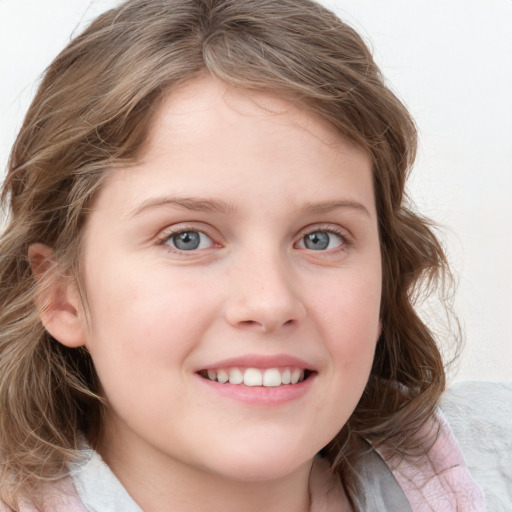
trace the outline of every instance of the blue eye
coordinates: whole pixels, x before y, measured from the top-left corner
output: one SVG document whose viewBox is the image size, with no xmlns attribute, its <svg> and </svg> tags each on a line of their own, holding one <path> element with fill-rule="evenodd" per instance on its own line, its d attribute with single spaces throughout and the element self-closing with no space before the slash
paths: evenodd
<svg viewBox="0 0 512 512">
<path fill-rule="evenodd" d="M 303 237 L 299 243 L 299 247 L 317 251 L 322 251 L 340 247 L 344 242 L 343 238 L 338 234 L 324 230 L 318 230 L 307 234 Z"/>
<path fill-rule="evenodd" d="M 208 248 L 212 245 L 212 239 L 200 231 L 187 230 L 172 234 L 165 242 L 165 244 L 170 246 L 175 249 L 181 251 L 191 251 Z"/>
</svg>

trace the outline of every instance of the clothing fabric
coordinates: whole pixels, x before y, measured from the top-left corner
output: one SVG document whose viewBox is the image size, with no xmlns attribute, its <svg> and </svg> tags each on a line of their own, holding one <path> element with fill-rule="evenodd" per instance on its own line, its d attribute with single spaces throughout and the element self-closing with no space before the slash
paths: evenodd
<svg viewBox="0 0 512 512">
<path fill-rule="evenodd" d="M 411 461 L 386 452 L 386 449 L 370 451 L 359 465 L 359 499 L 358 508 L 367 512 L 391 511 L 396 512 L 486 512 L 483 492 L 472 479 L 466 466 L 461 452 L 442 412 L 438 411 L 436 415 L 419 433 L 419 438 L 428 437 L 433 432 L 437 439 L 428 452 L 428 457 L 418 465 L 418 460 Z M 88 462 L 72 472 L 72 476 L 76 490 L 87 512 L 105 512 L 109 511 L 142 512 L 97 453 L 90 449 Z M 311 512 L 336 512 L 347 510 L 348 502 L 339 479 L 330 473 L 328 462 L 317 456 L 310 476 Z"/>
<path fill-rule="evenodd" d="M 423 426 L 418 435 L 419 439 L 435 439 L 426 456 L 420 459 L 412 458 L 405 458 L 392 453 L 385 447 L 378 451 L 386 462 L 407 498 L 414 512 L 448 511 L 469 512 L 486 512 L 485 499 L 482 491 L 472 478 L 467 468 L 461 451 L 442 412 L 438 410 L 436 415 L 429 424 Z"/>
<path fill-rule="evenodd" d="M 419 439 L 432 432 L 436 434 L 434 443 L 422 463 L 397 456 L 385 447 L 369 451 L 356 469 L 359 475 L 358 492 L 358 509 L 369 512 L 512 512 L 512 384 L 461 383 L 445 394 L 440 402 L 441 408 L 419 434 Z M 85 449 L 82 461 L 71 467 L 71 477 L 43 489 L 44 499 L 39 509 L 28 503 L 23 503 L 20 512 L 143 512 L 95 450 Z M 339 512 L 345 509 L 346 497 L 339 479 L 330 472 L 328 462 L 317 456 L 313 466 L 310 479 L 311 501 L 311 512 Z M 480 485 L 476 485 L 464 459 L 466 454 L 469 467 Z M 451 426 L 453 426 L 461 446 L 455 439 Z M 0 504 L 0 512 L 10 510 Z M 487 499 L 486 509 L 484 491 Z"/>
<path fill-rule="evenodd" d="M 71 473 L 74 486 L 82 504 L 87 512 L 143 512 L 141 508 L 134 502 L 126 490 L 102 459 L 98 453 L 90 449 L 84 453 L 86 462 L 75 466 Z"/>
<path fill-rule="evenodd" d="M 133 501 L 124 488 L 96 452 L 89 450 L 87 462 L 72 473 L 73 482 L 79 497 L 87 512 L 105 512 L 109 511 L 136 512 L 142 512 L 141 508 Z M 368 479 L 361 490 L 361 496 L 364 500 L 365 512 L 379 511 L 408 512 L 413 512 L 404 494 L 390 471 L 377 453 L 373 451 L 366 456 L 364 461 L 365 475 Z M 317 457 L 314 462 L 310 478 L 311 502 L 311 512 L 336 512 L 347 510 L 348 502 L 338 477 L 330 472 L 328 462 L 324 459 Z"/>
<path fill-rule="evenodd" d="M 441 398 L 440 405 L 446 416 L 455 437 L 461 447 L 468 469 L 485 494 L 487 508 L 489 512 L 512 512 L 512 382 L 462 381 L 452 386 Z"/>
</svg>

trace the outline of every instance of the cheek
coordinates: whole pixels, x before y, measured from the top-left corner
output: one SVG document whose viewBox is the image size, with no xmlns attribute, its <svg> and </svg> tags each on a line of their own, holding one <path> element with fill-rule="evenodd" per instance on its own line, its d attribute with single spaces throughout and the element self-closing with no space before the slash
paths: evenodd
<svg viewBox="0 0 512 512">
<path fill-rule="evenodd" d="M 109 277 L 91 273 L 90 282 L 104 284 L 90 288 L 89 298 L 91 314 L 91 326 L 88 347 L 97 366 L 108 365 L 122 365 L 133 375 L 146 372 L 145 364 L 153 363 L 164 367 L 184 358 L 197 342 L 206 325 L 212 321 L 215 305 L 214 301 L 203 288 L 199 289 L 191 279 L 181 279 L 175 275 L 166 279 L 165 273 L 157 272 L 147 272 L 139 276 L 122 272 L 111 267 L 111 271 L 103 273 Z"/>
<path fill-rule="evenodd" d="M 315 310 L 315 314 L 318 319 L 315 323 L 322 331 L 321 335 L 325 341 L 333 366 L 333 378 L 340 382 L 343 387 L 348 383 L 353 387 L 362 391 L 367 380 L 373 361 L 376 344 L 380 334 L 380 304 L 381 296 L 380 273 L 377 267 L 372 273 L 363 273 L 358 272 L 348 273 L 337 281 L 332 281 L 330 286 L 322 293 L 317 296 Z"/>
<path fill-rule="evenodd" d="M 348 346 L 355 345 L 368 338 L 376 342 L 380 331 L 381 276 L 378 268 L 371 272 L 363 272 L 355 271 L 346 273 L 337 279 L 331 279 L 323 286 L 317 286 L 312 304 L 316 315 L 323 318 L 316 323 L 322 325 L 330 334 L 329 338 L 338 336 L 346 341 Z"/>
<path fill-rule="evenodd" d="M 352 414 L 365 389 L 373 362 L 376 344 L 380 330 L 379 314 L 380 306 L 380 287 L 378 274 L 366 279 L 354 273 L 353 279 L 341 279 L 337 282 L 333 282 L 328 291 L 317 296 L 316 319 L 315 324 L 320 328 L 329 363 L 324 368 L 325 387 L 315 406 L 315 414 L 318 419 L 317 442 L 325 445 L 335 437 Z"/>
</svg>

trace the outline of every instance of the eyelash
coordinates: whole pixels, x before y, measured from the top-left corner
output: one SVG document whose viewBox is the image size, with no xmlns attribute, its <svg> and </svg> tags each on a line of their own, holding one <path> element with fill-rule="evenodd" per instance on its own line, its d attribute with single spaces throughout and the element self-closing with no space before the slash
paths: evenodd
<svg viewBox="0 0 512 512">
<path fill-rule="evenodd" d="M 197 249 L 188 251 L 179 249 L 171 246 L 166 243 L 169 241 L 175 236 L 186 233 L 199 233 L 204 235 L 208 237 L 211 241 L 213 245 L 218 245 L 210 235 L 203 230 L 190 226 L 181 226 L 178 228 L 170 228 L 166 230 L 159 236 L 157 241 L 158 245 L 165 246 L 170 253 L 186 256 L 188 254 L 196 254 L 196 250 L 203 250 L 201 249 Z"/>
<path fill-rule="evenodd" d="M 310 249 L 311 252 L 324 253 L 330 253 L 343 251 L 348 249 L 352 244 L 346 231 L 339 228 L 334 227 L 331 225 L 327 226 L 317 225 L 313 227 L 307 227 L 302 231 L 298 241 L 296 243 L 304 241 L 304 239 L 307 235 L 312 234 L 318 232 L 322 232 L 330 234 L 335 235 L 340 238 L 341 242 L 340 246 L 333 249 L 324 250 L 320 250 L 316 251 L 312 249 Z"/>
<path fill-rule="evenodd" d="M 167 242 L 177 235 L 183 234 L 188 232 L 199 233 L 208 237 L 213 245 L 219 246 L 211 236 L 203 230 L 190 226 L 184 226 L 177 228 L 170 228 L 166 230 L 158 237 L 157 244 L 159 245 L 166 246 L 167 250 L 172 253 L 185 256 L 194 254 L 205 249 L 182 250 L 168 245 Z M 328 253 L 344 251 L 353 244 L 345 230 L 335 228 L 331 225 L 327 226 L 317 225 L 317 226 L 305 228 L 301 233 L 298 241 L 293 244 L 295 245 L 303 241 L 308 234 L 312 234 L 316 232 L 323 232 L 335 235 L 340 238 L 341 242 L 340 246 L 333 249 L 323 250 L 305 249 L 315 253 Z"/>
</svg>

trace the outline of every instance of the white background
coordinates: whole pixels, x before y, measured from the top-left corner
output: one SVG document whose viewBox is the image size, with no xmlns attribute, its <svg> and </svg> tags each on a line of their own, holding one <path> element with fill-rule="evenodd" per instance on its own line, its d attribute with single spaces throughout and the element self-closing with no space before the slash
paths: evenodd
<svg viewBox="0 0 512 512">
<path fill-rule="evenodd" d="M 392 87 L 407 105 L 416 119 L 420 133 L 420 148 L 418 160 L 410 186 L 412 195 L 421 211 L 444 226 L 443 238 L 459 281 L 456 307 L 465 332 L 466 345 L 456 378 L 512 379 L 512 0 L 324 0 L 325 4 L 335 10 L 360 32 L 373 49 L 376 59 Z M 0 0 L 0 169 L 5 169 L 7 155 L 35 89 L 40 74 L 72 36 L 100 12 L 118 3 L 112 0 Z"/>
</svg>

